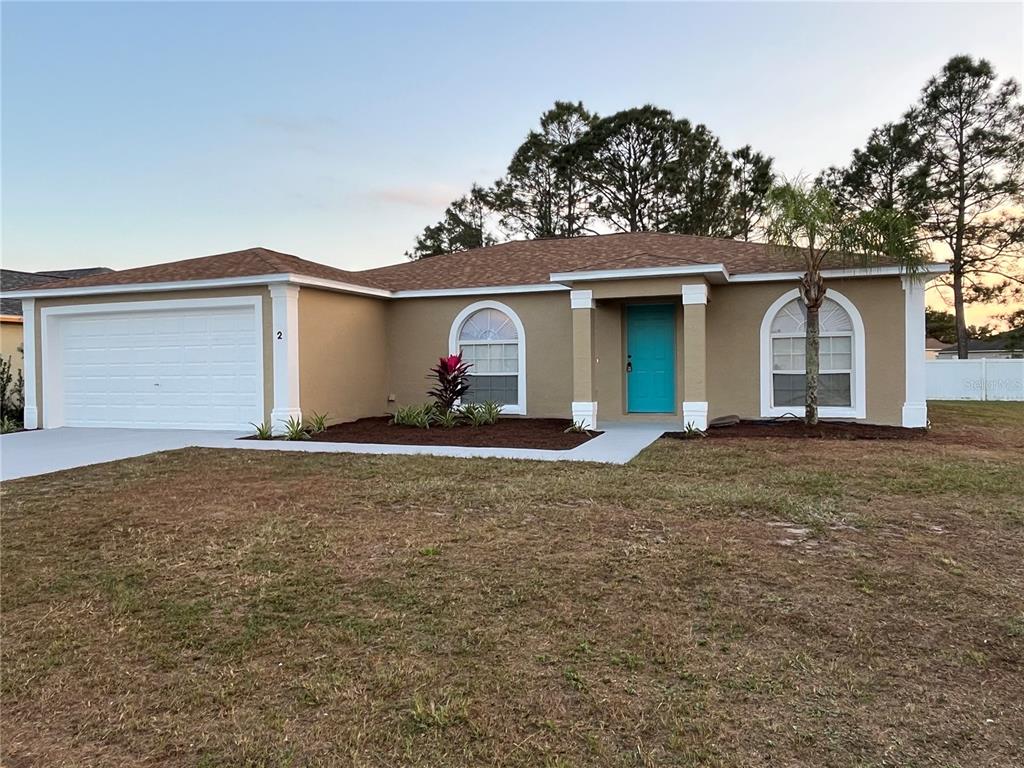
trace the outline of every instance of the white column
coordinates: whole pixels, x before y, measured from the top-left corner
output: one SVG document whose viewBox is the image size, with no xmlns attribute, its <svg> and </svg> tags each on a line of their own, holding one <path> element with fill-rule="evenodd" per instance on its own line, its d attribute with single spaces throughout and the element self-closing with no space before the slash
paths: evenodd
<svg viewBox="0 0 1024 768">
<path fill-rule="evenodd" d="M 909 275 L 901 278 L 905 295 L 905 399 L 902 409 L 902 427 L 927 427 L 925 334 L 925 290 L 926 278 L 918 275 Z"/>
<path fill-rule="evenodd" d="M 595 305 L 592 290 L 571 290 L 570 297 L 572 318 L 573 360 L 573 400 L 571 404 L 572 420 L 587 429 L 597 429 L 597 404 L 594 393 L 593 369 L 594 359 L 593 326 L 593 310 Z"/>
<path fill-rule="evenodd" d="M 284 423 L 293 418 L 302 419 L 299 397 L 299 362 L 298 301 L 299 287 L 291 284 L 275 284 L 270 287 L 272 304 L 273 364 L 273 388 L 274 400 L 271 415 L 271 422 L 275 435 L 284 432 Z"/>
<path fill-rule="evenodd" d="M 708 422 L 706 338 L 706 306 L 708 302 L 708 286 L 704 283 L 690 285 L 683 285 L 681 291 L 681 299 L 683 306 L 683 385 L 682 420 L 684 426 L 691 425 L 698 429 L 706 430 Z"/>
<path fill-rule="evenodd" d="M 36 343 L 37 333 L 35 318 L 35 300 L 31 298 L 22 299 L 23 327 L 24 408 L 23 421 L 25 429 L 36 429 L 40 427 L 36 395 L 37 387 Z"/>
</svg>

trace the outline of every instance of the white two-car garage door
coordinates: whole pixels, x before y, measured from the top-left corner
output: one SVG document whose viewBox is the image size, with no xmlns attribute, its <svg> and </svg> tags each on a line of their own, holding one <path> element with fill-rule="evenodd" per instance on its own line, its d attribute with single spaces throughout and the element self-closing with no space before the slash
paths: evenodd
<svg viewBox="0 0 1024 768">
<path fill-rule="evenodd" d="M 44 372 L 44 420 L 53 426 L 216 429 L 245 430 L 250 423 L 263 421 L 263 390 L 261 320 L 257 302 L 236 306 L 124 311 L 57 315 L 48 319 L 49 386 Z"/>
</svg>

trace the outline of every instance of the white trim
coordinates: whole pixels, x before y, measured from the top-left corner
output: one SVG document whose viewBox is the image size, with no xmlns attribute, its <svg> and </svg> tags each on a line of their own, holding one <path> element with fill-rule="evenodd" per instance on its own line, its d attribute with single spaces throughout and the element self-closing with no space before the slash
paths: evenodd
<svg viewBox="0 0 1024 768">
<path fill-rule="evenodd" d="M 851 391 L 852 405 L 848 407 L 824 406 L 819 407 L 819 416 L 823 418 L 866 418 L 866 362 L 864 325 L 860 313 L 851 301 L 833 288 L 827 288 L 826 298 L 833 300 L 847 312 L 853 325 L 853 369 L 851 373 Z M 771 344 L 771 325 L 778 311 L 789 302 L 800 297 L 800 289 L 793 289 L 784 293 L 768 308 L 763 317 L 760 329 L 760 416 L 765 417 L 774 417 L 792 414 L 800 416 L 803 411 L 803 406 L 773 406 L 773 380 Z"/>
<path fill-rule="evenodd" d="M 697 429 L 706 430 L 708 425 L 708 410 L 709 404 L 705 401 L 684 401 L 682 404 L 682 419 L 684 427 L 691 425 Z"/>
<path fill-rule="evenodd" d="M 902 281 L 905 297 L 905 399 L 902 409 L 901 426 L 915 428 L 926 427 L 928 423 L 927 412 L 926 360 L 925 349 L 925 280 L 917 276 L 903 276 Z"/>
<path fill-rule="evenodd" d="M 271 413 L 271 424 L 274 434 L 282 434 L 285 429 L 284 424 L 291 418 L 301 419 L 299 361 L 298 295 L 300 289 L 297 285 L 286 284 L 270 286 L 272 309 L 272 325 L 271 329 L 273 356 L 273 407 Z"/>
<path fill-rule="evenodd" d="M 20 292 L 0 294 L 4 298 L 21 298 L 25 296 L 42 298 L 51 297 L 80 296 L 110 294 L 160 292 L 162 291 L 236 287 L 240 286 L 263 285 L 274 282 L 285 282 L 289 275 L 279 274 L 212 279 L 206 280 L 192 280 L 116 285 L 109 284 L 92 286 L 30 290 Z"/>
<path fill-rule="evenodd" d="M 571 405 L 572 420 L 574 424 L 581 423 L 584 429 L 593 430 L 597 428 L 597 414 L 598 402 L 577 401 L 573 401 Z"/>
<path fill-rule="evenodd" d="M 42 289 L 13 292 L 0 292 L 0 297 L 12 299 L 95 295 L 129 293 L 137 293 L 271 285 L 283 283 L 384 298 L 414 298 L 557 292 L 570 290 L 567 286 L 549 284 L 531 284 L 443 289 L 415 289 L 395 291 L 291 273 L 275 273 L 262 275 L 209 279 L 126 284 L 122 285 L 113 284 L 78 287 Z"/>
<path fill-rule="evenodd" d="M 593 292 L 590 290 L 572 290 L 570 293 L 570 299 L 571 309 L 593 309 L 595 305 L 593 297 Z"/>
<path fill-rule="evenodd" d="M 20 299 L 156 292 L 271 285 L 285 283 L 382 298 L 396 299 L 553 292 L 570 290 L 568 286 L 550 284 L 559 282 L 703 274 L 711 275 L 715 283 L 775 282 L 799 280 L 805 273 L 797 271 L 731 275 L 723 264 L 681 266 L 550 273 L 548 284 L 520 284 L 463 288 L 390 290 L 290 273 L 276 273 L 250 276 L 126 284 L 108 284 L 76 287 L 0 292 L 0 298 Z M 822 270 L 825 278 L 840 278 L 907 275 L 901 266 Z M 932 263 L 925 266 L 924 275 L 942 274 L 949 271 L 949 263 Z"/>
<path fill-rule="evenodd" d="M 581 271 L 550 273 L 550 280 L 554 282 L 603 280 L 612 279 L 630 279 L 650 277 L 703 274 L 708 274 L 721 278 L 720 282 L 728 282 L 729 274 L 723 263 L 680 266 L 619 269 L 587 270 Z"/>
<path fill-rule="evenodd" d="M 695 305 L 700 304 L 705 306 L 708 302 L 709 294 L 708 285 L 704 283 L 692 285 L 683 285 L 681 288 L 681 300 L 683 305 Z"/>
<path fill-rule="evenodd" d="M 163 292 L 177 290 L 191 290 L 286 284 L 302 285 L 330 290 L 388 298 L 392 297 L 392 291 L 363 286 L 350 283 L 288 273 L 269 274 L 223 278 L 124 284 L 110 284 L 90 286 L 30 290 L 0 293 L 0 297 L 16 299 L 98 295 L 113 294 Z"/>
<path fill-rule="evenodd" d="M 887 276 L 907 276 L 906 270 L 899 266 L 880 266 L 877 267 L 834 269 L 821 270 L 822 277 L 828 279 Z M 806 273 L 802 271 L 791 271 L 787 272 L 747 273 L 729 277 L 729 283 L 793 281 L 801 279 Z M 949 271 L 950 265 L 944 262 L 925 265 L 923 275 L 943 274 Z"/>
<path fill-rule="evenodd" d="M 24 408 L 23 423 L 25 429 L 36 429 L 40 427 L 37 399 L 36 331 L 34 298 L 22 299 L 23 345 Z M 45 346 L 43 354 L 45 359 Z"/>
<path fill-rule="evenodd" d="M 117 302 L 93 304 L 80 304 L 43 308 L 40 313 L 40 344 L 42 352 L 42 397 L 44 405 L 42 429 L 64 426 L 62 381 L 59 375 L 61 362 L 59 351 L 54 345 L 59 339 L 60 330 L 55 321 L 67 316 L 175 310 L 204 309 L 219 307 L 253 307 L 257 341 L 257 377 L 261 385 L 260 408 L 262 414 L 265 410 L 265 393 L 262 389 L 264 373 L 262 298 L 258 296 L 237 296 L 170 300 Z M 26 345 L 26 369 L 28 365 L 27 351 L 30 345 Z M 28 390 L 28 378 L 26 370 L 26 394 Z M 25 338 L 30 336 L 27 323 Z"/>
<path fill-rule="evenodd" d="M 449 336 L 449 354 L 458 354 L 459 348 L 459 337 L 463 323 L 473 314 L 482 309 L 495 309 L 507 315 L 514 324 L 517 334 L 517 343 L 518 361 L 517 384 L 518 388 L 516 405 L 506 405 L 502 407 L 502 413 L 520 415 L 526 415 L 527 411 L 526 398 L 526 338 L 525 329 L 521 320 L 515 311 L 507 305 L 493 300 L 483 300 L 471 304 L 462 309 L 456 316 L 451 325 Z"/>
<path fill-rule="evenodd" d="M 159 300 L 145 300 L 121 302 L 64 305 L 44 308 L 40 313 L 46 316 L 92 314 L 105 314 L 138 311 L 156 311 L 180 309 L 200 309 L 214 307 L 251 305 L 261 308 L 262 302 L 261 296 L 247 296 Z"/>
<path fill-rule="evenodd" d="M 269 282 L 274 283 L 285 282 L 290 284 L 340 292 L 384 298 L 393 298 L 393 292 L 389 290 L 370 287 L 347 282 L 307 276 L 299 274 L 285 274 L 286 280 L 275 280 Z"/>
<path fill-rule="evenodd" d="M 544 284 L 532 284 L 476 287 L 441 289 L 412 289 L 398 290 L 391 293 L 391 298 L 397 299 L 414 298 L 446 297 L 530 293 L 562 292 L 571 290 L 566 286 L 546 283 Z"/>
</svg>

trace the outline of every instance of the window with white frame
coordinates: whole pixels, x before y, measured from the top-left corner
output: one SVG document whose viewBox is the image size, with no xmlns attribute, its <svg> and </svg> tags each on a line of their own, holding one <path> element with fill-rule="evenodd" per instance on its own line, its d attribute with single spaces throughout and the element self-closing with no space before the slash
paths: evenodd
<svg viewBox="0 0 1024 768">
<path fill-rule="evenodd" d="M 806 308 L 800 299 L 793 299 L 780 308 L 772 320 L 770 330 L 772 408 L 801 407 L 805 404 L 806 375 L 805 358 L 806 332 Z M 836 301 L 826 298 L 819 312 L 820 349 L 819 354 L 819 406 L 849 408 L 853 405 L 854 351 L 854 325 L 848 312 Z"/>
<path fill-rule="evenodd" d="M 470 363 L 470 388 L 461 401 L 468 403 L 491 401 L 507 406 L 520 406 L 520 340 L 517 325 L 509 315 L 495 307 L 485 307 L 474 311 L 465 318 L 458 330 L 457 342 L 464 361 Z"/>
</svg>

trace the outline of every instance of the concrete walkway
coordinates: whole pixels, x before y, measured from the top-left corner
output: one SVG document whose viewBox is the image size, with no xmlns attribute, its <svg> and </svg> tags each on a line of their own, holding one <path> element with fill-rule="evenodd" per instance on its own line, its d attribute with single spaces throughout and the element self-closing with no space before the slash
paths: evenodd
<svg viewBox="0 0 1024 768">
<path fill-rule="evenodd" d="M 446 456 L 464 458 L 502 458 L 547 461 L 581 461 L 616 464 L 625 464 L 667 431 L 677 431 L 681 429 L 679 424 L 649 423 L 609 423 L 599 426 L 604 433 L 573 449 L 567 450 L 520 449 L 512 448 L 398 445 L 351 443 L 318 443 L 314 441 L 237 441 L 227 447 L 255 450 L 283 450 L 308 452 Z"/>
<path fill-rule="evenodd" d="M 55 471 L 123 459 L 155 452 L 190 447 L 203 447 L 229 449 L 389 455 L 425 455 L 467 458 L 499 458 L 546 461 L 581 461 L 617 464 L 627 463 L 666 431 L 681 429 L 677 423 L 609 423 L 601 425 L 603 434 L 571 450 L 551 450 L 473 447 L 397 445 L 350 443 L 318 443 L 314 441 L 243 441 L 236 439 L 244 433 L 191 430 L 155 430 L 66 428 L 30 431 L 0 436 L 0 481 L 44 474 Z"/>
</svg>

